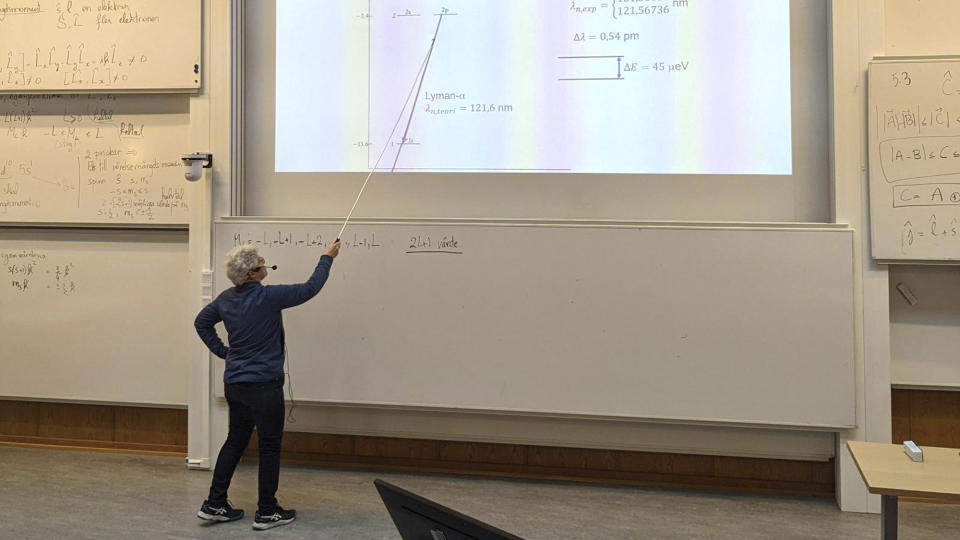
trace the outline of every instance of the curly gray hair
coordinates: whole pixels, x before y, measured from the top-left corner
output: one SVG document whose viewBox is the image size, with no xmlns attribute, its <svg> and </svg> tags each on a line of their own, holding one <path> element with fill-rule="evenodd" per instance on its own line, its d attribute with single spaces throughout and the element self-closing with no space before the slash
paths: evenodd
<svg viewBox="0 0 960 540">
<path fill-rule="evenodd" d="M 233 248 L 227 253 L 225 261 L 226 270 L 228 278 L 236 285 L 240 285 L 250 280 L 249 273 L 263 264 L 260 256 L 256 247 L 249 245 L 240 245 Z"/>
</svg>

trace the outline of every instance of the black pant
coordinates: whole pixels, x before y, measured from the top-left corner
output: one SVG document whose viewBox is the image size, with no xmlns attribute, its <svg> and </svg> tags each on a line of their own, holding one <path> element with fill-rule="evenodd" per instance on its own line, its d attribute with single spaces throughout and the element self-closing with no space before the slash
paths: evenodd
<svg viewBox="0 0 960 540">
<path fill-rule="evenodd" d="M 278 488 L 281 444 L 284 424 L 285 405 L 283 391 L 283 378 L 274 381 L 259 383 L 233 383 L 224 385 L 226 399 L 229 406 L 229 430 L 227 438 L 219 453 L 208 498 L 213 505 L 226 502 L 228 489 L 235 469 L 249 442 L 254 425 L 257 429 L 259 446 L 259 492 L 258 509 L 263 513 L 272 512 L 277 505 L 275 495 Z"/>
</svg>

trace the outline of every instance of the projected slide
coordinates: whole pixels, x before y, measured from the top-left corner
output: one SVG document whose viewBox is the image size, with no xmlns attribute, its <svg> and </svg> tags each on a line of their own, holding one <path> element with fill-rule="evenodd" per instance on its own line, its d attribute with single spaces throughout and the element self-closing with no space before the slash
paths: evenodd
<svg viewBox="0 0 960 540">
<path fill-rule="evenodd" d="M 791 174 L 789 0 L 278 0 L 276 18 L 276 170 L 280 172 L 349 171 L 416 171 L 698 174 Z"/>
</svg>

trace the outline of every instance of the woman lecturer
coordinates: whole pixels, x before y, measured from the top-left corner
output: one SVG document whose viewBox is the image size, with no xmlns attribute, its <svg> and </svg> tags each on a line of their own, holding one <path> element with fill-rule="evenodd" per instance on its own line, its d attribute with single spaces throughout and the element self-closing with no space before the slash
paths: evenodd
<svg viewBox="0 0 960 540">
<path fill-rule="evenodd" d="M 227 493 L 233 473 L 250 439 L 253 428 L 257 427 L 259 447 L 258 507 L 252 528 L 260 530 L 290 523 L 296 518 L 296 511 L 283 509 L 274 497 L 278 487 L 281 443 L 284 421 L 285 405 L 283 389 L 284 375 L 285 343 L 281 310 L 302 304 L 318 294 L 328 277 L 333 260 L 340 252 L 339 240 L 329 246 L 319 260 L 310 278 L 305 283 L 284 285 L 265 285 L 261 283 L 268 274 L 264 261 L 255 247 L 248 245 L 237 246 L 227 254 L 226 263 L 227 275 L 235 286 L 226 290 L 200 311 L 195 320 L 195 328 L 201 339 L 213 353 L 226 360 L 224 375 L 224 390 L 229 409 L 229 432 L 218 456 L 209 493 L 197 515 L 202 519 L 216 521 L 233 521 L 244 517 L 243 509 L 233 509 L 227 498 Z M 222 321 L 226 330 L 229 347 L 225 346 L 213 326 Z"/>
</svg>

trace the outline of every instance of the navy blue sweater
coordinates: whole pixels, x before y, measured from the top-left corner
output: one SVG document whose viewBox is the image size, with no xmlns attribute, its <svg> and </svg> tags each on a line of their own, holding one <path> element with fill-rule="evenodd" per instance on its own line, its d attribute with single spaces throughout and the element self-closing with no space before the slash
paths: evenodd
<svg viewBox="0 0 960 540">
<path fill-rule="evenodd" d="M 322 255 L 313 273 L 305 283 L 285 285 L 264 285 L 255 281 L 249 281 L 224 291 L 213 301 L 201 310 L 195 320 L 195 328 L 201 339 L 213 353 L 226 360 L 224 383 L 272 381 L 283 377 L 284 354 L 285 342 L 281 310 L 302 304 L 319 293 L 328 277 L 333 258 L 328 255 Z M 226 329 L 230 346 L 226 347 L 217 334 L 214 326 L 222 321 Z"/>
</svg>

